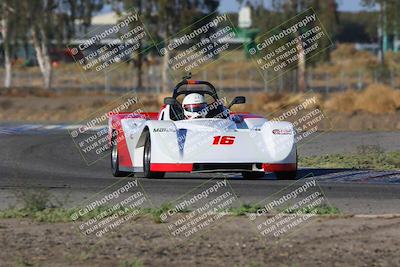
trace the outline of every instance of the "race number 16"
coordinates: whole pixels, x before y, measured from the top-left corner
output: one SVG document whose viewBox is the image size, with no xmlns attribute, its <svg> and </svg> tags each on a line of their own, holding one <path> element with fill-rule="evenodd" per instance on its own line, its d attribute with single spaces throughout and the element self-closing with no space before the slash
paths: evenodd
<svg viewBox="0 0 400 267">
<path fill-rule="evenodd" d="M 214 136 L 213 146 L 214 145 L 232 145 L 234 143 L 235 137 L 233 136 Z"/>
</svg>

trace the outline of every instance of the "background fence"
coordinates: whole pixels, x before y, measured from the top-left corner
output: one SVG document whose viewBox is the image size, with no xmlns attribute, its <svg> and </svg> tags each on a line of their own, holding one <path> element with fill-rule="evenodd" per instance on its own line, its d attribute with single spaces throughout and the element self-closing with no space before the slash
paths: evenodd
<svg viewBox="0 0 400 267">
<path fill-rule="evenodd" d="M 116 92 L 124 92 L 135 90 L 139 92 L 158 93 L 162 91 L 162 87 L 161 70 L 155 67 L 149 69 L 145 69 L 142 76 L 143 86 L 140 88 L 137 87 L 137 72 L 132 68 L 125 68 L 121 70 L 109 72 L 105 72 L 95 76 L 74 71 L 55 69 L 53 75 L 53 87 L 52 91 L 59 92 L 71 90 L 79 90 L 85 92 L 91 91 Z M 263 78 L 257 69 L 238 69 L 232 70 L 221 67 L 218 67 L 212 70 L 205 70 L 195 75 L 195 79 L 209 80 L 219 89 L 229 92 L 258 92 L 262 91 L 269 92 L 297 92 L 297 71 L 295 70 L 280 74 L 270 74 Z M 343 91 L 348 89 L 359 90 L 363 89 L 370 84 L 379 82 L 387 84 L 394 88 L 400 89 L 400 74 L 393 72 L 383 74 L 377 71 L 373 72 L 367 71 L 353 71 L 352 73 L 340 72 L 322 72 L 313 69 L 307 71 L 307 90 L 312 90 L 316 92 L 327 93 L 339 91 Z M 19 88 L 23 88 L 42 87 L 42 76 L 38 70 L 28 69 L 13 71 L 12 87 Z M 0 71 L 0 86 L 4 84 L 4 70 Z M 172 89 L 178 80 L 170 80 L 170 88 Z"/>
</svg>

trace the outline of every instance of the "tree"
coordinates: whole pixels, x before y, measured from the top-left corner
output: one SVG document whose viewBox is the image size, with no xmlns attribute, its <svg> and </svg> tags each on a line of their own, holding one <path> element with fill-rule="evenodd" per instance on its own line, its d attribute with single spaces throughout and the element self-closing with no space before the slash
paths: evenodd
<svg viewBox="0 0 400 267">
<path fill-rule="evenodd" d="M 11 60 L 12 48 L 11 41 L 16 37 L 16 31 L 10 31 L 11 28 L 17 28 L 16 26 L 17 22 L 15 14 L 18 9 L 18 2 L 10 0 L 2 0 L 0 3 L 1 7 L 0 12 L 0 18 L 1 16 L 0 25 L 1 29 L 0 30 L 2 36 L 4 56 L 5 74 L 4 83 L 4 87 L 8 88 L 11 87 L 12 81 L 12 64 Z"/>
<path fill-rule="evenodd" d="M 370 7 L 379 6 L 379 17 L 378 21 L 379 35 L 381 46 L 380 57 L 381 55 L 381 63 L 384 64 L 384 55 L 388 49 L 388 34 L 392 32 L 395 40 L 398 38 L 398 33 L 400 30 L 400 2 L 397 0 L 363 0 L 362 2 L 364 6 Z M 397 49 L 396 47 L 393 49 Z"/>
<path fill-rule="evenodd" d="M 43 76 L 45 89 L 50 89 L 52 80 L 52 65 L 49 48 L 52 42 L 58 40 L 64 44 L 74 32 L 76 20 L 80 19 L 85 27 L 90 25 L 92 13 L 102 7 L 103 0 L 21 0 L 21 14 L 25 15 L 18 18 L 25 21 L 25 26 L 30 32 L 30 38 L 35 51 L 40 70 Z"/>
<path fill-rule="evenodd" d="M 316 11 L 317 15 L 321 18 L 321 22 L 325 29 L 330 35 L 334 35 L 337 31 L 338 20 L 337 5 L 336 0 L 282 0 L 273 0 L 273 5 L 275 9 L 282 12 L 284 21 L 293 17 L 297 14 L 311 7 Z M 297 65 L 297 89 L 303 92 L 307 88 L 306 79 L 306 62 L 307 58 L 301 45 L 296 46 L 298 58 Z M 330 41 L 328 38 L 321 38 L 317 41 L 320 43 L 318 47 L 326 47 Z M 318 54 L 320 60 L 329 60 L 329 51 Z M 299 38 L 299 33 L 296 33 L 296 38 Z"/>
<path fill-rule="evenodd" d="M 178 1 L 164 0 L 112 0 L 111 3 L 117 9 L 121 8 L 117 3 L 123 3 L 124 12 L 128 11 L 132 12 L 132 8 L 138 12 L 144 25 L 151 35 L 158 43 L 158 48 L 164 47 L 168 44 L 171 37 L 202 17 L 216 10 L 219 4 L 219 0 L 182 0 Z M 163 92 L 169 89 L 169 67 L 168 63 L 170 58 L 170 54 L 167 48 L 162 56 L 163 58 L 161 70 Z M 137 69 L 138 87 L 142 87 L 142 66 L 143 62 L 142 47 L 145 44 L 140 41 L 140 46 L 137 52 L 137 56 L 135 60 L 135 66 Z M 149 47 L 153 43 L 146 43 Z"/>
<path fill-rule="evenodd" d="M 336 39 L 337 35 L 339 31 L 339 26 L 340 22 L 339 19 L 338 6 L 335 0 L 324 0 L 326 1 L 318 0 L 313 0 L 310 5 L 314 8 L 323 26 L 330 38 L 321 38 L 319 42 L 320 47 L 327 47 L 330 43 L 330 39 Z M 326 50 L 316 56 L 313 58 L 312 62 L 329 61 L 330 59 L 330 50 Z"/>
<path fill-rule="evenodd" d="M 304 53 L 304 48 L 301 44 L 303 43 L 299 37 L 299 33 L 297 31 L 295 34 L 299 45 L 296 46 L 297 52 L 297 89 L 302 92 L 304 92 L 307 86 L 306 81 L 306 57 Z M 273 0 L 273 6 L 277 9 L 283 11 L 283 21 L 291 18 L 302 11 L 306 0 L 291 0 L 279 1 Z"/>
<path fill-rule="evenodd" d="M 173 34 L 175 34 L 181 31 L 202 17 L 218 9 L 219 1 L 215 0 L 183 0 L 179 1 L 161 0 L 150 0 L 153 4 L 152 17 L 152 28 L 158 38 L 162 40 L 162 46 L 167 46 Z M 162 73 L 162 85 L 163 91 L 167 91 L 169 88 L 169 68 L 168 64 L 170 57 L 169 49 L 162 49 L 166 52 L 163 54 Z M 190 31 L 190 28 L 186 30 Z"/>
<path fill-rule="evenodd" d="M 137 11 L 142 20 L 146 21 L 149 17 L 151 13 L 152 9 L 151 5 L 151 1 L 139 0 L 122 0 L 123 5 L 125 12 L 129 13 L 125 15 L 131 15 Z M 137 74 L 137 88 L 141 88 L 143 85 L 143 78 L 142 80 L 143 72 L 143 54 L 142 56 L 143 48 L 143 43 L 142 39 L 138 39 L 139 48 L 136 51 L 137 55 L 134 61 L 134 67 L 137 71 L 136 76 Z M 118 4 L 114 4 L 114 8 L 119 12 L 119 8 Z M 152 44 L 146 44 L 149 45 L 154 45 Z M 119 1 L 115 2 L 118 3 Z"/>
</svg>

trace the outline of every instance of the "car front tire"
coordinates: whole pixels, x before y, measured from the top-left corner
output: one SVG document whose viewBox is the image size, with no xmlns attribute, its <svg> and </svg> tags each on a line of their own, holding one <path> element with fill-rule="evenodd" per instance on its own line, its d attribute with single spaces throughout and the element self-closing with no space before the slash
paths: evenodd
<svg viewBox="0 0 400 267">
<path fill-rule="evenodd" d="M 119 162 L 118 147 L 118 143 L 116 140 L 116 131 L 113 131 L 112 133 L 111 144 L 111 165 L 112 173 L 114 177 L 122 177 L 128 175 L 128 173 L 124 172 L 119 170 Z"/>
<path fill-rule="evenodd" d="M 151 141 L 150 134 L 147 130 L 145 138 L 145 142 L 143 156 L 143 177 L 146 178 L 163 178 L 165 174 L 165 172 L 152 172 L 150 171 L 151 157 Z"/>
</svg>

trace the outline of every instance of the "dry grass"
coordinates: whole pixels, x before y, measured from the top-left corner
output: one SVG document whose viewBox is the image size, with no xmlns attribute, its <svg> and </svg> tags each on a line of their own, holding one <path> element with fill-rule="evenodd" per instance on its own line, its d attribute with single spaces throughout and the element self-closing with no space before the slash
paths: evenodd
<svg viewBox="0 0 400 267">
<path fill-rule="evenodd" d="M 374 114 L 392 114 L 400 109 L 400 91 L 381 84 L 372 84 L 361 92 L 356 92 L 352 90 L 349 90 L 345 92 L 335 93 L 325 102 L 324 107 L 328 110 L 346 113 L 350 114 L 362 111 Z"/>
<path fill-rule="evenodd" d="M 326 95 L 317 94 L 269 93 L 245 93 L 248 102 L 244 105 L 237 105 L 233 107 L 233 111 L 244 111 L 264 115 L 268 117 L 279 112 L 290 108 L 303 102 L 308 98 L 315 96 L 318 100 L 312 108 L 320 107 L 327 114 L 335 129 L 348 130 L 384 129 L 389 130 L 400 129 L 399 117 L 400 113 L 400 91 L 381 84 L 374 84 L 362 91 L 354 91 L 350 90 Z M 117 94 L 109 95 L 98 93 L 93 93 L 84 95 L 80 93 L 46 94 L 29 90 L 12 90 L 7 93 L 4 91 L 0 93 L 0 121 L 41 122 L 51 123 L 58 122 L 78 122 L 93 113 L 101 109 L 122 96 Z M 140 108 L 145 111 L 158 112 L 163 102 L 164 97 L 170 96 L 170 93 L 148 94 L 137 94 L 139 98 L 139 105 L 135 105 L 134 109 Z M 229 103 L 238 93 L 230 93 L 222 95 L 227 97 Z"/>
<path fill-rule="evenodd" d="M 333 93 L 331 97 L 325 102 L 324 107 L 328 110 L 346 113 L 350 114 L 354 112 L 354 103 L 357 96 L 357 95 L 353 90 L 349 90 L 345 92 Z"/>
<path fill-rule="evenodd" d="M 363 71 L 367 70 L 373 66 L 378 66 L 379 62 L 377 57 L 371 53 L 364 51 L 357 51 L 353 44 L 339 44 L 336 49 L 332 51 L 331 56 L 331 62 L 319 65 L 318 67 L 314 69 L 315 72 L 326 73 L 338 73 L 343 72 L 348 74 L 357 71 Z"/>
<path fill-rule="evenodd" d="M 354 106 L 355 110 L 360 110 L 370 112 L 376 114 L 393 113 L 397 110 L 396 104 L 394 100 L 394 97 L 398 92 L 389 87 L 382 85 L 376 84 L 371 85 L 365 90 L 356 98 Z"/>
</svg>

